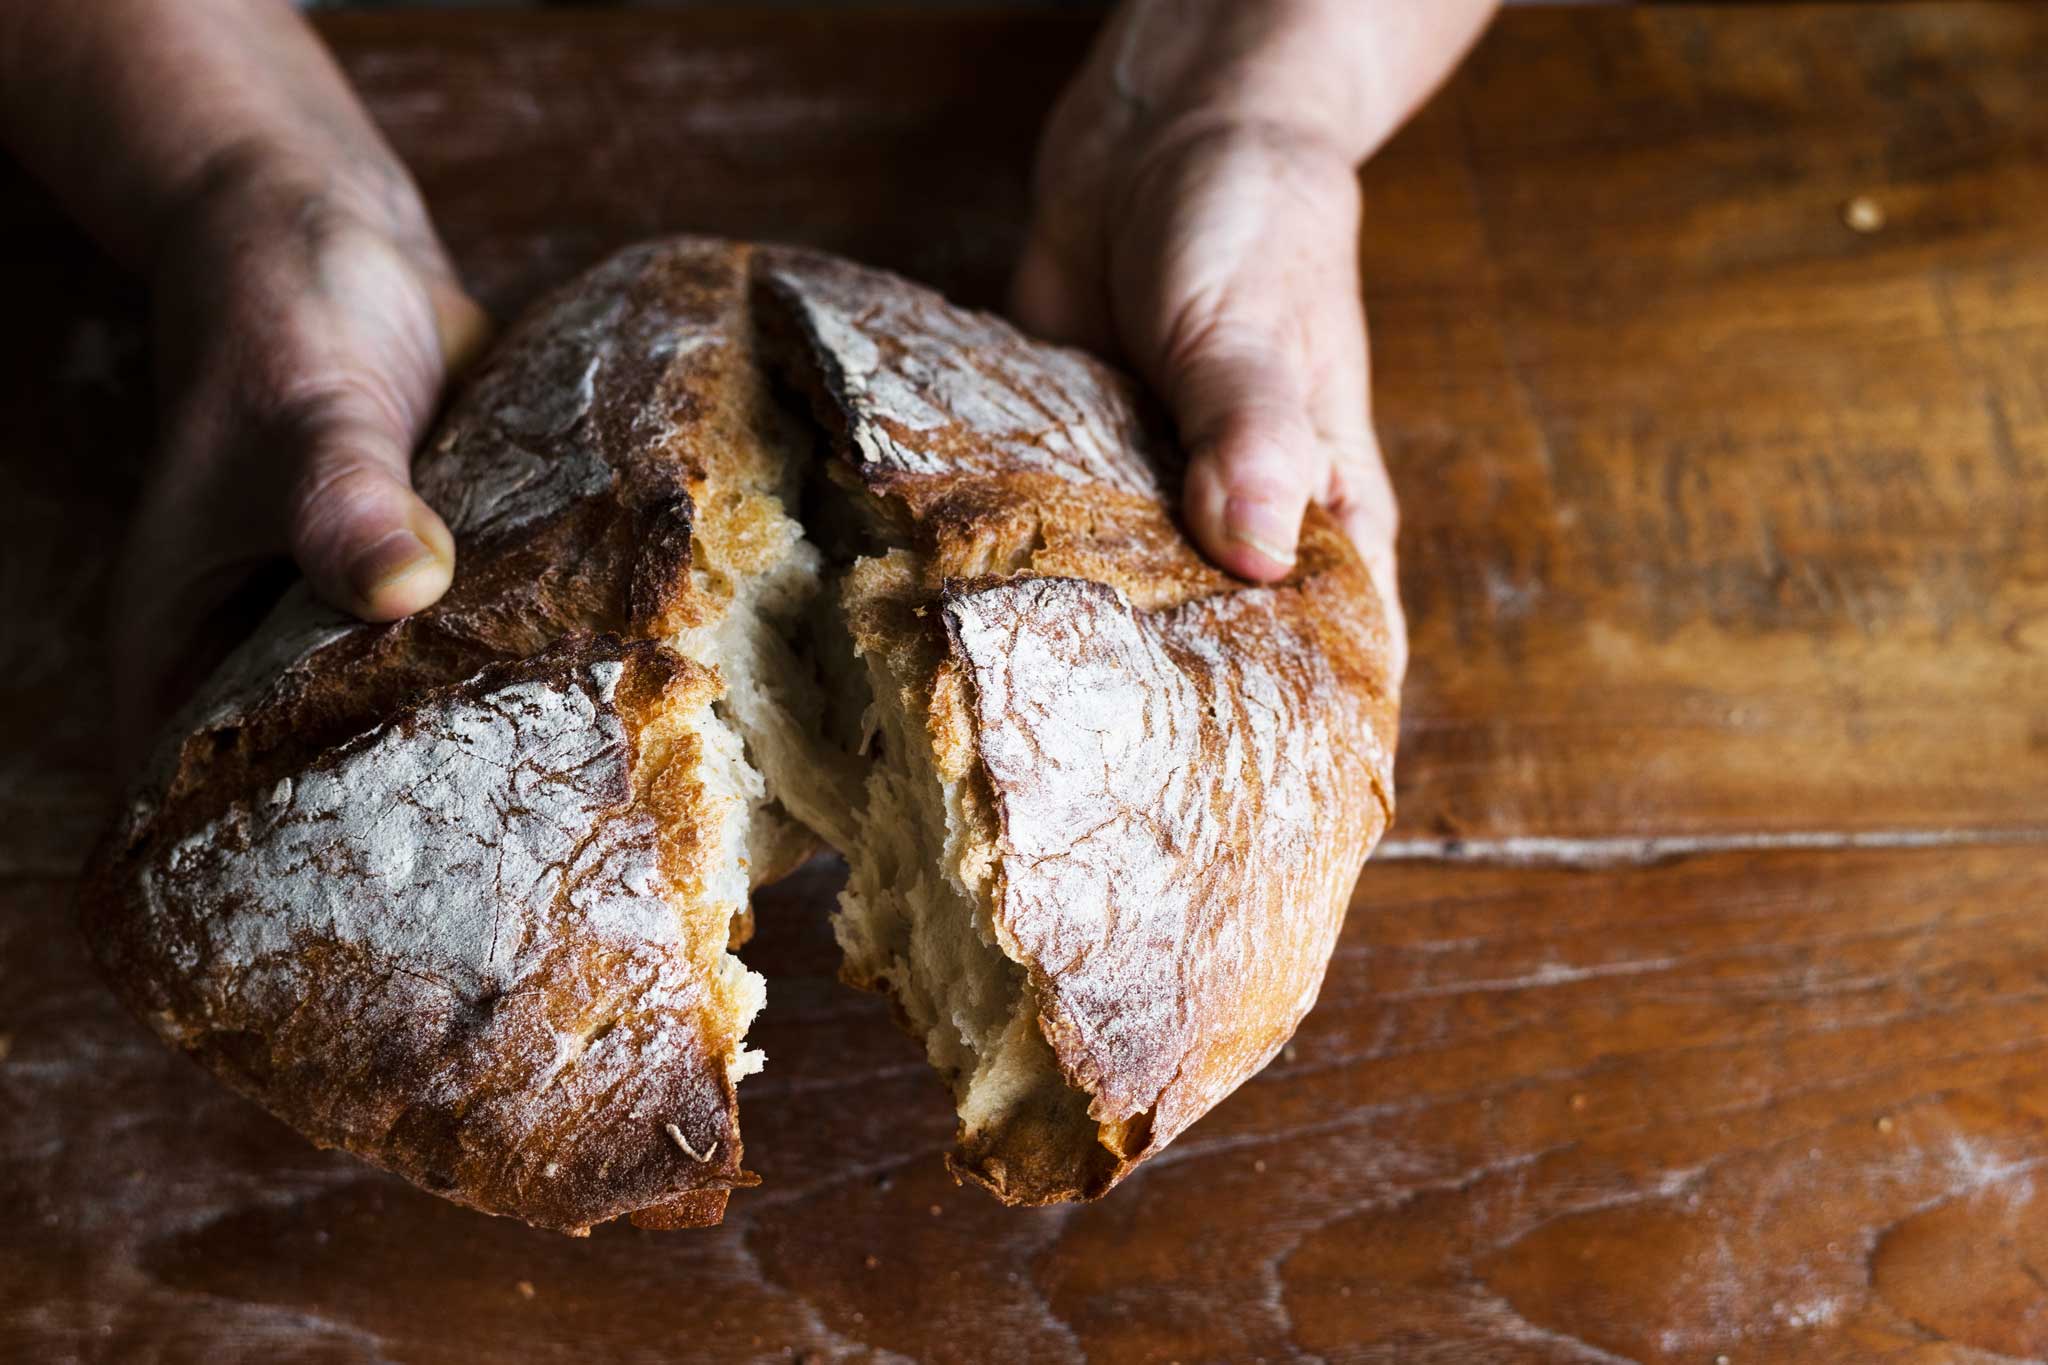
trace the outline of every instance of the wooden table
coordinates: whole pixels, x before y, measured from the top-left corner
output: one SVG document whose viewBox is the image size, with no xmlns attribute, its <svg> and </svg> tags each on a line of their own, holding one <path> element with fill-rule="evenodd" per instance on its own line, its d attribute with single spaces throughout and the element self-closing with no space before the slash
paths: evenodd
<svg viewBox="0 0 2048 1365">
<path fill-rule="evenodd" d="M 0 744 L 0 1359 L 139 1361 L 1173 1360 L 1974 1362 L 2048 1355 L 2048 9 L 1951 5 L 1513 12 L 1451 89 L 1370 169 L 1366 256 L 1383 428 L 1405 508 L 1404 585 L 1414 632 L 1397 831 L 1363 879 L 1321 1004 L 1281 1059 L 1099 1206 L 1008 1212 L 942 1174 L 948 1104 L 880 1003 L 835 984 L 827 866 L 765 896 L 751 961 L 771 977 L 766 1074 L 744 1086 L 748 1156 L 767 1181 L 705 1235 L 606 1229 L 580 1243 L 473 1216 L 301 1141 L 158 1046 L 98 987 L 71 926 L 71 883 L 106 800 L 106 679 L 93 628 L 132 466 L 148 437 L 138 298 L 21 187 L 0 196 L 0 598 L 8 602 Z M 889 15 L 446 15 L 336 19 L 328 29 L 421 180 L 474 287 L 507 310 L 619 242 L 676 228 L 814 240 L 992 301 L 1017 240 L 1034 123 L 1087 37 L 1078 20 Z M 1871 233 L 1844 220 L 1860 196 L 1884 219 Z"/>
</svg>

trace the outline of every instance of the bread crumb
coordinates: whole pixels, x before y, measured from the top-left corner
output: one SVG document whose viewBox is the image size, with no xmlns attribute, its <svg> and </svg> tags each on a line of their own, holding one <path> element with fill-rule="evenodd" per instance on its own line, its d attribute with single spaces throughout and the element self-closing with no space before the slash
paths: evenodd
<svg viewBox="0 0 2048 1365">
<path fill-rule="evenodd" d="M 1731 1358 L 1726 1354 L 1718 1354 L 1714 1359 L 1714 1365 L 1732 1365 Z"/>
<path fill-rule="evenodd" d="M 676 1124 L 670 1123 L 664 1125 L 666 1132 L 678 1147 L 693 1160 L 701 1164 L 707 1163 L 715 1156 L 719 1144 L 714 1141 L 706 1151 L 701 1154 L 694 1149 Z"/>
<path fill-rule="evenodd" d="M 521 1280 L 516 1283 L 516 1289 L 519 1296 L 524 1299 L 534 1299 L 537 1291 L 531 1281 Z"/>
<path fill-rule="evenodd" d="M 1590 1102 L 1588 1097 L 1583 1091 L 1571 1094 L 1569 1101 L 1570 1108 L 1575 1112 L 1582 1112 L 1588 1108 Z"/>
<path fill-rule="evenodd" d="M 1253 1170 L 1257 1173 L 1264 1173 L 1267 1168 L 1267 1162 L 1263 1159 L 1256 1159 L 1253 1163 Z"/>
<path fill-rule="evenodd" d="M 1888 1116 L 1879 1116 L 1875 1123 L 1876 1130 L 1880 1133 L 1885 1134 L 1891 1133 L 1895 1126 L 1892 1117 Z"/>
<path fill-rule="evenodd" d="M 880 1263 L 878 1257 L 872 1254 L 870 1254 L 864 1257 L 864 1267 L 871 1270 L 878 1268 Z"/>
<path fill-rule="evenodd" d="M 1860 234 L 1873 234 L 1885 228 L 1887 218 L 1882 206 L 1870 196 L 1858 195 L 1848 201 L 1842 209 L 1843 221 L 1851 230 Z"/>
<path fill-rule="evenodd" d="M 941 1216 L 943 1212 L 943 1207 L 939 1204 L 935 1203 L 929 1206 L 929 1212 L 931 1216 L 936 1217 Z"/>
</svg>

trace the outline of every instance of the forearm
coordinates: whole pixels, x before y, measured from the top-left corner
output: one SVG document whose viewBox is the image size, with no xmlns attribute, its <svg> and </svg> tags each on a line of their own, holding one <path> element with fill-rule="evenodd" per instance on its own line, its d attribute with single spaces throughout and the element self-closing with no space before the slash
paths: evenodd
<svg viewBox="0 0 2048 1365">
<path fill-rule="evenodd" d="M 49 185 L 83 227 L 151 284 L 161 433 L 115 588 L 122 727 L 134 742 L 195 683 L 193 645 L 253 567 L 289 552 L 323 600 L 369 620 L 393 620 L 434 602 L 451 582 L 455 544 L 446 524 L 410 487 L 411 458 L 451 368 L 479 346 L 487 322 L 457 281 L 411 180 L 318 40 L 285 0 L 0 0 L 0 142 Z"/>
<path fill-rule="evenodd" d="M 1093 113 L 1111 127 L 1139 122 L 1165 138 L 1220 121 L 1273 126 L 1327 142 L 1354 163 L 1369 157 L 1423 103 L 1457 64 L 1498 6 L 1498 0 L 1271 0 L 1255 5 L 1236 0 L 1126 0 L 1094 53 L 1086 80 L 1109 106 Z"/>
<path fill-rule="evenodd" d="M 405 173 L 314 34 L 285 0 L 0 0 L 0 139 L 118 260 L 147 273 L 181 209 L 213 182 L 291 175 L 304 180 L 309 191 L 346 198 L 357 212 L 383 214 L 397 231 L 410 231 L 418 208 Z"/>
</svg>

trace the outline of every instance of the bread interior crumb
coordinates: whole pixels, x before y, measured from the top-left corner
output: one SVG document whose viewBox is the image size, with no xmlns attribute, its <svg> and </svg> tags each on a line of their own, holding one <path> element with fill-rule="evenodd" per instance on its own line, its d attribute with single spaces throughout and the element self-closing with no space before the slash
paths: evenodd
<svg viewBox="0 0 2048 1365">
<path fill-rule="evenodd" d="M 844 856 L 850 870 L 833 923 L 850 982 L 887 992 L 953 1092 L 970 1171 L 1003 1191 L 1005 1161 L 973 1162 L 974 1155 L 1026 1148 L 1065 1170 L 1099 1164 L 1102 1140 L 1082 1092 L 1067 1083 L 1041 1030 L 1037 995 L 1026 971 L 1005 952 L 994 927 L 994 820 L 974 799 L 969 775 L 939 773 L 932 759 L 932 689 L 942 656 L 935 623 L 917 615 L 924 566 L 854 494 L 835 483 L 815 449 L 823 434 L 782 403 L 759 420 L 779 465 L 771 488 L 752 490 L 744 557 L 723 550 L 738 538 L 698 533 L 696 572 L 713 576 L 730 601 L 714 620 L 669 639 L 678 653 L 716 665 L 725 683 L 713 720 L 744 740 L 744 765 L 761 776 L 757 785 L 736 779 L 726 787 L 747 811 L 746 856 L 755 885 L 786 866 L 793 822 Z"/>
<path fill-rule="evenodd" d="M 729 921 L 748 922 L 749 856 L 755 813 L 767 799 L 763 777 L 746 759 L 744 737 L 702 692 L 680 697 L 650 719 L 637 736 L 642 758 L 635 780 L 658 789 L 674 782 L 685 789 L 701 791 L 722 816 L 714 825 L 698 823 L 688 828 L 691 839 L 705 841 L 700 851 L 677 861 L 694 873 L 693 883 L 674 887 L 674 893 L 683 905 L 708 903 L 729 908 Z M 707 942 L 686 932 L 700 920 L 688 914 L 678 914 L 687 935 L 681 949 L 708 970 L 711 987 L 724 1004 L 713 1016 L 734 1021 L 724 1067 L 732 1083 L 761 1070 L 766 1057 L 743 1043 L 746 1033 L 766 1002 L 766 981 L 730 951 L 732 935 L 726 931 L 722 941 Z M 687 774 L 678 781 L 669 769 L 687 764 Z"/>
</svg>

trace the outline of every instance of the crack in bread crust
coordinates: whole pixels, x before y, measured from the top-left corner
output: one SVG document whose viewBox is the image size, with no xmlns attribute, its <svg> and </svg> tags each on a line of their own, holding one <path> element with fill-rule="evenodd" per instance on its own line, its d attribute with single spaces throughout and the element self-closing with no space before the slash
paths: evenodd
<svg viewBox="0 0 2048 1365">
<path fill-rule="evenodd" d="M 459 536 L 459 571 L 450 592 L 430 610 L 386 627 L 343 621 L 296 588 L 178 721 L 96 859 L 84 906 L 96 950 L 119 993 L 158 1032 L 319 1143 L 343 1147 L 462 1203 L 572 1232 L 625 1213 L 668 1227 L 719 1217 L 727 1190 L 746 1184 L 733 1084 L 759 1062 L 741 1041 L 764 989 L 725 949 L 745 928 L 748 827 L 760 785 L 729 725 L 714 713 L 718 675 L 661 647 L 657 631 L 722 610 L 715 590 L 694 577 L 702 499 L 765 463 L 746 398 L 745 247 L 697 242 L 631 248 L 542 302 L 509 332 L 454 404 L 414 475 Z M 528 782 L 562 742 L 536 710 L 500 728 L 488 763 L 469 712 L 513 669 L 536 696 L 575 697 L 593 649 L 625 665 L 620 693 L 571 729 L 594 744 L 559 782 Z M 374 870 L 392 829 L 436 783 L 447 790 L 439 828 L 448 843 L 554 850 L 501 886 L 485 860 L 446 861 L 420 895 Z M 302 827 L 329 833 L 322 880 L 283 878 L 265 852 L 298 836 L 262 813 L 271 793 L 319 784 L 345 764 L 355 787 Z M 360 897 L 362 914 L 339 921 L 322 910 L 329 884 Z M 487 902 L 518 946 L 471 934 Z M 691 1161 L 664 1132 L 672 1122 L 715 1160 Z M 267 983 L 260 1000 L 232 982 Z"/>
<path fill-rule="evenodd" d="M 1274 589 L 1249 589 L 1207 564 L 1174 522 L 1179 466 L 1156 418 L 1126 380 L 1081 353 L 1031 342 L 1000 320 L 957 310 L 929 291 L 814 253 L 775 251 L 758 268 L 766 328 L 806 357 L 792 372 L 900 563 L 887 587 L 850 576 L 849 614 L 878 696 L 929 761 L 926 841 L 958 903 L 909 911 L 907 930 L 874 905 L 854 849 L 855 892 L 841 914 L 854 977 L 890 988 L 953 1080 L 963 1122 L 955 1167 L 1014 1203 L 1097 1196 L 1270 1060 L 1314 1001 L 1358 868 L 1390 820 L 1395 719 L 1386 630 L 1357 554 L 1320 508 L 1309 513 L 1295 574 Z M 917 934 L 935 914 L 961 919 L 1010 970 L 1011 1000 L 995 1008 L 946 984 L 961 972 L 958 952 L 919 972 Z M 963 1063 L 943 1037 L 950 1028 L 974 1056 Z"/>
<path fill-rule="evenodd" d="M 505 336 L 418 460 L 415 480 L 459 537 L 456 584 L 435 608 L 386 627 L 346 622 L 296 589 L 177 722 L 96 859 L 84 907 L 96 950 L 118 992 L 163 1035 L 319 1143 L 342 1146 L 463 1204 L 574 1232 L 624 1213 L 653 1228 L 717 1222 L 729 1189 L 745 1185 L 734 1085 L 761 1061 L 742 1041 L 764 988 L 728 951 L 745 940 L 747 893 L 830 841 L 852 865 L 836 924 L 850 981 L 886 991 L 954 1091 L 961 1122 L 954 1169 L 1014 1203 L 1097 1197 L 1272 1057 L 1313 1002 L 1356 870 L 1390 818 L 1395 711 L 1384 627 L 1359 558 L 1320 510 L 1309 516 L 1294 577 L 1253 590 L 1208 565 L 1175 522 L 1180 467 L 1157 415 L 1122 375 L 892 277 L 808 252 L 680 238 L 628 249 L 545 300 Z"/>
</svg>

